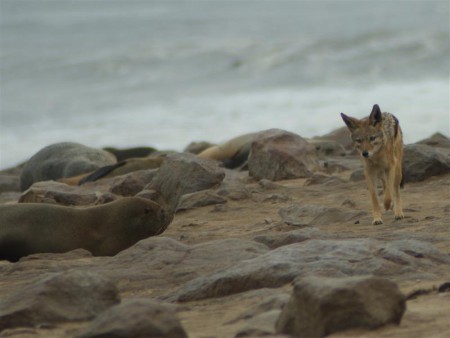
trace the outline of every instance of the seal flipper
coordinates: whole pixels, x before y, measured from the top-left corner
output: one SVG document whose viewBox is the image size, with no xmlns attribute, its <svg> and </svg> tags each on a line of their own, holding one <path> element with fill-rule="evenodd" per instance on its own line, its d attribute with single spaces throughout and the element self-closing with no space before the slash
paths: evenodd
<svg viewBox="0 0 450 338">
<path fill-rule="evenodd" d="M 251 147 L 251 142 L 244 144 L 231 158 L 225 159 L 222 162 L 225 167 L 229 169 L 234 169 L 238 168 L 242 166 L 247 162 L 249 155 Z"/>
<path fill-rule="evenodd" d="M 84 184 L 85 183 L 89 182 L 93 182 L 105 176 L 110 173 L 117 168 L 122 166 L 126 164 L 126 161 L 122 161 L 115 164 L 102 167 L 80 180 L 78 184 L 79 186 Z"/>
</svg>

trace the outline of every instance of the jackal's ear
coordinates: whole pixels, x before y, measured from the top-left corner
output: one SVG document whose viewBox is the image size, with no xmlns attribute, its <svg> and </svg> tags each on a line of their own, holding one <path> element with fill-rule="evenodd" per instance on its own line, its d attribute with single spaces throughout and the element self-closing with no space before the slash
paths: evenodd
<svg viewBox="0 0 450 338">
<path fill-rule="evenodd" d="M 369 118 L 370 123 L 374 126 L 382 120 L 382 114 L 380 109 L 378 105 L 376 103 L 373 107 L 372 111 Z"/>
<path fill-rule="evenodd" d="M 343 120 L 351 132 L 352 131 L 359 127 L 359 121 L 356 119 L 348 116 L 342 113 L 341 112 L 341 116 Z"/>
</svg>

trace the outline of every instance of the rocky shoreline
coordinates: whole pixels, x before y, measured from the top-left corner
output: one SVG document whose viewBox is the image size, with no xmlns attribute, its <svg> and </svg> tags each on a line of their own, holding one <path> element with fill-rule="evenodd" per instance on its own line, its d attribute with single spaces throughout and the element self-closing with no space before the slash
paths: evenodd
<svg viewBox="0 0 450 338">
<path fill-rule="evenodd" d="M 83 249 L 60 253 L 37 253 L 24 257 L 17 262 L 0 261 L 0 329 L 2 337 L 95 337 L 105 334 L 131 337 L 145 333 L 149 336 L 186 337 L 284 337 L 290 334 L 305 337 L 412 337 L 445 337 L 449 335 L 448 316 L 450 291 L 450 141 L 446 136 L 438 134 L 415 144 L 406 145 L 404 162 L 406 185 L 402 192 L 406 218 L 395 222 L 392 211 L 385 212 L 383 225 L 371 226 L 370 203 L 359 160 L 352 152 L 345 129 L 340 129 L 311 141 L 280 130 L 261 131 L 252 141 L 247 162 L 234 169 L 228 169 L 218 161 L 187 153 L 166 153 L 158 168 L 143 169 L 74 186 L 54 181 L 32 182 L 24 192 L 20 191 L 21 166 L 0 172 L 0 204 L 5 205 L 20 203 L 41 203 L 78 208 L 100 205 L 131 196 L 151 199 L 173 215 L 173 221 L 161 235 L 145 238 L 114 256 L 95 256 Z"/>
</svg>

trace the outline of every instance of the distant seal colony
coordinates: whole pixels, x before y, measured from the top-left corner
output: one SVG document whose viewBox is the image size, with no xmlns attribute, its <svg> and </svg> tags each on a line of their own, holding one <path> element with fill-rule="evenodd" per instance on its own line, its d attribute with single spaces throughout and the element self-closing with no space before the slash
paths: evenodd
<svg viewBox="0 0 450 338">
<path fill-rule="evenodd" d="M 61 253 L 80 248 L 86 249 L 96 256 L 108 256 L 113 255 L 131 246 L 142 239 L 160 234 L 165 231 L 174 216 L 169 213 L 158 204 L 150 200 L 137 197 L 127 197 L 107 204 L 85 208 L 75 208 L 57 205 L 34 203 L 0 205 L 0 259 L 15 261 L 26 255 L 37 253 Z"/>
</svg>

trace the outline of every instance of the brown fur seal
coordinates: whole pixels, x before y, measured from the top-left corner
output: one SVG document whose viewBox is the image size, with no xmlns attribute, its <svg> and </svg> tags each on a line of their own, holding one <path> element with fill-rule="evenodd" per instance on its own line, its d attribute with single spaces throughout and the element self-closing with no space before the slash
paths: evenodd
<svg viewBox="0 0 450 338">
<path fill-rule="evenodd" d="M 205 158 L 220 161 L 228 168 L 235 168 L 243 164 L 248 158 L 252 142 L 256 134 L 257 133 L 249 133 L 236 137 L 225 142 L 219 145 L 212 146 L 199 153 L 197 156 L 201 158 Z"/>
<path fill-rule="evenodd" d="M 142 239 L 162 233 L 174 217 L 158 204 L 150 200 L 137 197 L 127 197 L 107 204 L 85 208 L 76 208 L 50 204 L 32 203 L 0 205 L 0 259 L 15 261 L 24 256 L 35 253 L 61 253 L 80 248 L 86 249 L 96 256 L 114 255 L 131 246 Z"/>
</svg>

